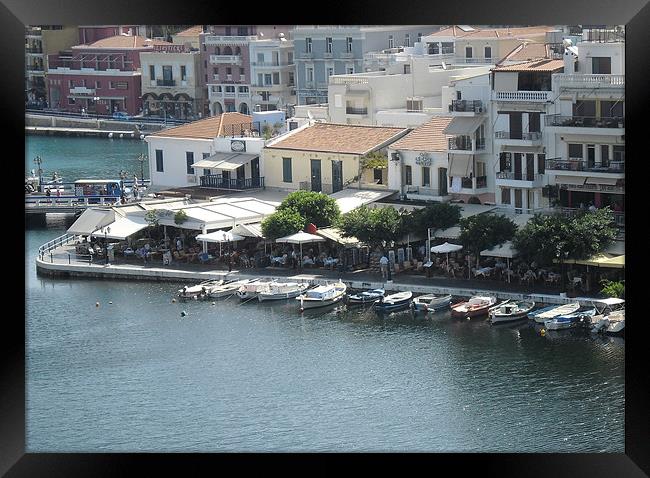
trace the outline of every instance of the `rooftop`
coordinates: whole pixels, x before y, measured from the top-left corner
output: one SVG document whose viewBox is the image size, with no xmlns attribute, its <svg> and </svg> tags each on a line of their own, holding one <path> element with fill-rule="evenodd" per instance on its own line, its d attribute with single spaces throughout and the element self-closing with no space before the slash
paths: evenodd
<svg viewBox="0 0 650 478">
<path fill-rule="evenodd" d="M 107 38 L 101 39 L 92 43 L 79 45 L 78 45 L 73 48 L 90 48 L 94 49 L 101 48 L 143 48 L 155 45 L 172 45 L 168 42 L 159 40 L 152 40 L 141 36 L 121 35 L 117 35 Z"/>
<path fill-rule="evenodd" d="M 285 149 L 362 155 L 379 148 L 397 139 L 410 129 L 404 128 L 328 123 L 315 123 L 315 124 L 280 138 L 266 147 L 273 149 Z"/>
<path fill-rule="evenodd" d="M 530 43 L 523 43 L 512 50 L 502 61 L 530 61 L 538 59 L 551 58 L 549 45 L 542 43 Z"/>
<path fill-rule="evenodd" d="M 449 124 L 453 118 L 445 116 L 434 117 L 391 145 L 391 149 L 418 151 L 446 151 L 448 144 L 447 138 L 449 137 L 442 132 Z"/>
<path fill-rule="evenodd" d="M 492 71 L 507 71 L 518 72 L 537 71 L 558 72 L 558 70 L 563 70 L 564 66 L 564 60 L 538 59 L 537 60 L 505 66 L 498 66 L 492 69 Z"/>
<path fill-rule="evenodd" d="M 181 36 L 196 37 L 200 36 L 198 35 L 203 32 L 203 28 L 202 25 L 195 25 L 174 35 L 175 36 Z"/>
<path fill-rule="evenodd" d="M 441 37 L 448 37 L 473 39 L 486 38 L 522 38 L 528 36 L 543 36 L 548 31 L 555 30 L 550 26 L 505 27 L 503 28 L 483 28 L 479 26 L 469 27 L 465 26 L 453 25 L 439 31 L 433 32 L 426 36 Z"/>
<path fill-rule="evenodd" d="M 242 114 L 235 112 L 227 112 L 220 115 L 211 117 L 196 121 L 183 125 L 166 129 L 149 135 L 151 137 L 171 137 L 184 138 L 213 139 L 219 136 L 224 136 L 227 132 L 227 127 L 233 125 L 235 126 L 252 123 L 252 116 Z"/>
</svg>

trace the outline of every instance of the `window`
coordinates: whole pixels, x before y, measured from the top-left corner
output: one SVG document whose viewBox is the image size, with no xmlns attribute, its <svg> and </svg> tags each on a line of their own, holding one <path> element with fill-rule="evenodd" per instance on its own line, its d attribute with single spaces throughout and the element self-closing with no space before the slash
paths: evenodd
<svg viewBox="0 0 650 478">
<path fill-rule="evenodd" d="M 306 39 L 306 52 L 308 53 L 312 53 L 312 39 L 308 37 Z"/>
<path fill-rule="evenodd" d="M 241 93 L 248 93 L 249 91 L 249 90 L 248 86 L 241 86 L 238 89 L 240 94 Z"/>
<path fill-rule="evenodd" d="M 68 98 L 68 104 L 70 105 L 74 105 L 75 103 L 75 98 L 74 98 L 70 97 L 72 98 Z"/>
<path fill-rule="evenodd" d="M 109 89 L 115 89 L 115 85 L 113 81 L 109 81 Z"/>
<path fill-rule="evenodd" d="M 545 172 L 545 154 L 538 154 L 537 159 L 538 157 L 538 174 L 544 174 Z"/>
<path fill-rule="evenodd" d="M 167 86 L 171 86 L 173 79 L 172 71 L 172 67 L 170 66 L 163 66 L 162 69 L 163 75 L 163 79 L 165 83 Z"/>
<path fill-rule="evenodd" d="M 473 57 L 473 49 L 471 46 L 467 46 L 466 48 L 465 46 L 465 57 L 468 58 L 468 59 Z"/>
<path fill-rule="evenodd" d="M 258 72 L 257 79 L 257 86 L 262 86 L 263 84 L 263 74 L 259 73 Z"/>
<path fill-rule="evenodd" d="M 346 73 L 349 74 L 354 74 L 354 68 L 352 65 L 351 67 L 347 67 L 346 69 Z"/>
<path fill-rule="evenodd" d="M 248 34 L 248 28 L 246 27 L 238 27 L 238 35 L 241 36 L 247 36 Z"/>
<path fill-rule="evenodd" d="M 242 67 L 240 67 L 240 75 L 245 75 L 245 69 Z"/>
<path fill-rule="evenodd" d="M 348 52 L 348 53 L 352 52 L 352 37 L 346 37 L 346 52 Z"/>
<path fill-rule="evenodd" d="M 219 46 L 215 46 L 214 50 L 214 54 L 216 55 L 220 55 L 221 53 L 220 48 Z"/>
<path fill-rule="evenodd" d="M 584 101 L 578 101 L 573 104 L 573 116 L 596 117 L 596 101 L 592 100 L 586 100 Z"/>
<path fill-rule="evenodd" d="M 292 181 L 292 167 L 291 158 L 283 158 L 283 182 L 291 183 Z"/>
<path fill-rule="evenodd" d="M 265 74 L 264 77 L 264 85 L 271 85 L 272 83 L 272 75 L 270 74 Z"/>
<path fill-rule="evenodd" d="M 454 43 L 452 42 L 442 42 L 441 45 L 441 53 L 444 54 L 453 54 L 454 52 Z"/>
<path fill-rule="evenodd" d="M 156 149 L 158 150 L 155 150 L 156 158 L 156 171 L 159 172 L 164 172 L 163 156 L 163 152 L 164 151 Z"/>
<path fill-rule="evenodd" d="M 74 81 L 72 80 L 68 80 L 68 84 L 69 88 L 74 88 L 75 84 L 74 86 Z"/>
<path fill-rule="evenodd" d="M 231 85 L 227 85 L 225 88 L 225 91 L 228 93 L 235 93 L 235 86 Z"/>
<path fill-rule="evenodd" d="M 411 71 L 410 66 L 409 64 L 405 64 L 404 66 L 403 64 L 404 70 L 404 74 L 410 74 Z"/>
<path fill-rule="evenodd" d="M 229 26 L 225 28 L 225 35 L 227 36 L 231 36 L 232 32 L 231 34 L 231 26 L 230 28 Z"/>
<path fill-rule="evenodd" d="M 505 153 L 501 153 L 500 156 L 500 172 L 509 172 L 511 171 L 512 159 L 512 153 L 507 152 Z"/>
<path fill-rule="evenodd" d="M 601 117 L 606 118 L 611 118 L 615 117 L 622 118 L 624 115 L 623 109 L 625 103 L 621 101 L 601 101 Z"/>
<path fill-rule="evenodd" d="M 332 53 L 332 46 L 333 42 L 331 37 L 327 37 L 326 40 L 326 53 Z"/>
<path fill-rule="evenodd" d="M 530 114 L 529 112 L 529 132 L 539 132 L 541 131 L 540 120 L 540 113 L 536 112 L 535 113 L 531 112 Z"/>
<path fill-rule="evenodd" d="M 279 72 L 275 72 L 274 74 L 273 72 L 273 84 L 275 85 L 279 85 L 280 83 L 280 74 Z"/>
<path fill-rule="evenodd" d="M 428 54 L 436 54 L 436 55 L 440 53 L 439 45 L 440 44 L 436 42 L 434 43 L 428 43 Z"/>
<path fill-rule="evenodd" d="M 422 33 L 420 32 L 417 34 L 418 38 L 418 42 L 421 42 Z"/>
<path fill-rule="evenodd" d="M 410 47 L 410 34 L 406 33 L 408 34 L 405 34 L 405 39 L 404 46 L 409 47 Z"/>
<path fill-rule="evenodd" d="M 430 186 L 430 167 L 422 167 L 422 187 L 426 187 Z"/>
<path fill-rule="evenodd" d="M 188 175 L 192 175 L 194 174 L 194 170 L 192 166 L 193 162 L 194 164 L 194 159 L 193 152 L 186 152 L 186 165 L 187 173 Z"/>
<path fill-rule="evenodd" d="M 186 67 L 185 65 L 181 65 L 180 69 L 181 75 L 181 80 L 184 81 L 187 79 L 186 71 Z"/>
<path fill-rule="evenodd" d="M 206 152 L 202 153 L 202 159 L 205 159 L 209 157 L 210 155 L 210 153 L 204 153 Z"/>
<path fill-rule="evenodd" d="M 569 159 L 583 159 L 583 145 L 581 144 L 568 144 L 568 151 Z"/>
<path fill-rule="evenodd" d="M 611 74 L 611 57 L 592 57 L 592 74 Z"/>
<path fill-rule="evenodd" d="M 153 80 L 155 80 L 155 67 L 154 65 L 150 65 L 149 68 L 150 79 Z"/>
<path fill-rule="evenodd" d="M 484 46 L 484 57 L 487 59 L 491 59 L 492 57 L 491 52 L 492 54 L 491 48 L 490 46 L 486 46 L 485 48 Z"/>
<path fill-rule="evenodd" d="M 327 70 L 327 76 L 328 78 L 334 74 L 334 68 L 332 67 L 328 67 Z M 338 96 L 340 96 L 339 94 Z"/>
<path fill-rule="evenodd" d="M 287 56 L 288 62 L 288 64 L 293 64 L 293 52 L 288 52 Z"/>
<path fill-rule="evenodd" d="M 207 168 L 203 168 L 203 174 L 204 176 L 208 176 L 211 175 L 211 170 Z"/>
<path fill-rule="evenodd" d="M 270 101 L 270 93 L 267 91 L 261 91 L 259 93 L 262 99 L 262 101 Z"/>
<path fill-rule="evenodd" d="M 601 145 L 601 162 L 603 166 L 607 167 L 609 164 L 609 145 Z"/>
<path fill-rule="evenodd" d="M 504 204 L 511 204 L 511 195 L 510 188 L 501 188 L 501 203 Z"/>
<path fill-rule="evenodd" d="M 95 88 L 97 89 L 101 89 L 101 82 L 99 81 L 95 81 Z"/>
<path fill-rule="evenodd" d="M 613 148 L 613 160 L 616 161 L 624 161 L 625 153 L 625 146 L 623 145 L 614 145 Z"/>
<path fill-rule="evenodd" d="M 257 53 L 257 60 L 258 64 L 264 64 L 265 62 L 264 53 Z"/>
<path fill-rule="evenodd" d="M 226 73 L 227 75 L 231 75 L 232 73 L 232 69 L 231 67 L 227 67 L 226 69 Z"/>
<path fill-rule="evenodd" d="M 412 167 L 409 165 L 405 165 L 405 184 L 408 185 L 412 185 Z"/>
<path fill-rule="evenodd" d="M 388 48 L 394 48 L 394 40 L 393 35 L 389 35 L 388 38 Z"/>
<path fill-rule="evenodd" d="M 314 78 L 314 72 L 313 68 L 309 67 L 307 67 L 306 70 L 307 81 L 309 82 L 313 82 Z"/>
</svg>

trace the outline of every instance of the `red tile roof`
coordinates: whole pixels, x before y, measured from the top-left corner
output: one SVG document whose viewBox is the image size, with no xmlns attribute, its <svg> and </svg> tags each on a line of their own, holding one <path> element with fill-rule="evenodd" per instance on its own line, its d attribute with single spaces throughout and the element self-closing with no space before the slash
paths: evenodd
<svg viewBox="0 0 650 478">
<path fill-rule="evenodd" d="M 453 118 L 444 116 L 434 117 L 391 145 L 391 149 L 417 151 L 446 151 L 448 144 L 447 138 L 452 136 L 443 134 L 443 130 L 447 127 Z"/>
<path fill-rule="evenodd" d="M 447 37 L 451 36 L 458 39 L 463 38 L 469 38 L 473 39 L 484 38 L 518 38 L 530 36 L 544 36 L 547 31 L 552 31 L 554 28 L 550 26 L 537 26 L 502 28 L 483 28 L 479 26 L 473 26 L 474 30 L 468 31 L 464 31 L 457 25 L 453 25 L 449 27 L 432 33 L 427 36 L 440 37 Z"/>
<path fill-rule="evenodd" d="M 196 25 L 191 27 L 176 34 L 175 36 L 183 36 L 198 37 L 200 33 L 204 32 L 203 31 L 203 27 L 200 25 Z"/>
<path fill-rule="evenodd" d="M 242 128 L 245 130 L 251 128 L 252 116 L 242 114 L 235 112 L 227 112 L 220 115 L 196 121 L 180 126 L 169 128 L 152 134 L 149 136 L 162 137 L 193 138 L 204 139 L 214 139 L 215 137 L 228 135 L 232 132 L 239 133 Z"/>
<path fill-rule="evenodd" d="M 537 59 L 551 58 L 550 57 L 549 45 L 542 43 L 523 43 L 512 50 L 502 61 L 508 60 L 509 61 L 531 61 Z"/>
<path fill-rule="evenodd" d="M 492 71 L 549 71 L 556 72 L 564 68 L 564 60 L 538 59 L 537 60 L 504 66 L 498 66 L 492 69 Z"/>
</svg>

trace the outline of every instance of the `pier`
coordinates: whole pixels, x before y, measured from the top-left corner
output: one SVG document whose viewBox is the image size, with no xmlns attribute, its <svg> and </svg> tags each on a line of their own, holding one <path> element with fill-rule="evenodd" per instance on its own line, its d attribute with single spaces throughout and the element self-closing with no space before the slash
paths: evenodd
<svg viewBox="0 0 650 478">
<path fill-rule="evenodd" d="M 132 130 L 108 130 L 92 128 L 58 127 L 46 127 L 26 126 L 25 129 L 28 134 L 56 135 L 69 136 L 80 136 L 103 137 L 118 139 L 136 139 L 140 140 L 149 133 L 141 132 L 135 132 Z"/>
</svg>

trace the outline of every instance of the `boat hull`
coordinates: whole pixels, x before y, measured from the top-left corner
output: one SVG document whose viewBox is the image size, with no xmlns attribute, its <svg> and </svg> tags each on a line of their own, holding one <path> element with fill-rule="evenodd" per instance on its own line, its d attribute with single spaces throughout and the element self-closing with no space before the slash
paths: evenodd
<svg viewBox="0 0 650 478">
<path fill-rule="evenodd" d="M 373 308 L 379 312 L 390 312 L 404 309 L 408 309 L 410 305 L 410 299 L 406 300 L 389 304 L 383 303 L 384 304 L 375 303 Z"/>
<path fill-rule="evenodd" d="M 333 305 L 341 301 L 345 294 L 343 293 L 339 295 L 339 296 L 324 300 L 320 300 L 304 299 L 301 303 L 301 308 L 304 310 L 319 308 L 326 307 Z"/>
<path fill-rule="evenodd" d="M 260 293 L 258 295 L 258 299 L 260 302 L 263 301 L 284 300 L 297 297 L 304 292 L 304 289 L 299 289 L 289 292 L 276 294 Z"/>
<path fill-rule="evenodd" d="M 503 323 L 517 321 L 524 319 L 527 319 L 528 315 L 527 316 L 528 312 L 522 312 L 508 315 L 499 315 L 495 314 L 490 317 L 492 323 Z"/>
<path fill-rule="evenodd" d="M 440 297 L 428 302 L 420 297 L 413 300 L 413 308 L 417 311 L 422 312 L 442 310 L 450 307 L 452 298 L 450 294 L 449 296 Z"/>
</svg>

